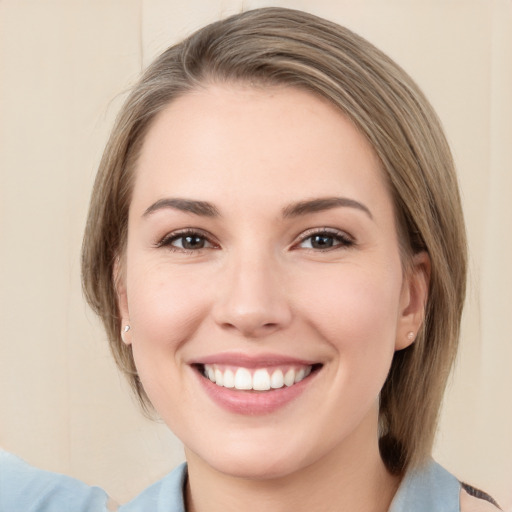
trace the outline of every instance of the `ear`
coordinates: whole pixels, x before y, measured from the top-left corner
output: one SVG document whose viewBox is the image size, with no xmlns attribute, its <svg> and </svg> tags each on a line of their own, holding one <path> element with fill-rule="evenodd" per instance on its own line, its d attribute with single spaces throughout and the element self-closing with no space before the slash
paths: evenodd
<svg viewBox="0 0 512 512">
<path fill-rule="evenodd" d="M 413 343 L 424 321 L 426 305 L 427 304 L 431 270 L 430 259 L 427 252 L 423 251 L 413 256 L 405 275 L 400 298 L 400 307 L 395 346 L 395 350 L 400 350 L 405 348 Z"/>
<path fill-rule="evenodd" d="M 123 262 L 119 256 L 115 260 L 113 270 L 113 280 L 116 292 L 118 308 L 121 318 L 121 333 L 120 333 L 122 341 L 127 345 L 131 344 L 130 322 L 126 286 L 126 280 Z"/>
</svg>

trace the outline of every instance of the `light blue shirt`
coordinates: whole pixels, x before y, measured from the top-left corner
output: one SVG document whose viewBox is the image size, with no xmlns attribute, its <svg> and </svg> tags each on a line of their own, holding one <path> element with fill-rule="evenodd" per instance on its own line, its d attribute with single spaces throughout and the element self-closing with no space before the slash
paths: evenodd
<svg viewBox="0 0 512 512">
<path fill-rule="evenodd" d="M 460 512 L 460 483 L 456 478 L 433 461 L 419 471 L 409 472 L 404 478 L 390 506 L 389 512 Z M 185 512 L 183 490 L 186 479 L 186 464 L 182 464 L 161 480 L 140 494 L 135 500 L 120 508 L 119 512 Z"/>
<path fill-rule="evenodd" d="M 128 503 L 119 507 L 119 512 L 186 512 L 185 508 L 184 489 L 187 476 L 187 465 L 183 463 L 162 479 L 145 490 L 134 499 Z"/>
<path fill-rule="evenodd" d="M 461 484 L 457 479 L 438 464 L 432 461 L 428 465 L 415 471 L 409 471 L 405 476 L 391 504 L 389 512 L 460 512 L 460 496 Z"/>
<path fill-rule="evenodd" d="M 19 458 L 0 450 L 0 512 L 108 512 L 108 495 L 99 487 L 91 487 L 75 479 L 61 475 L 36 469 L 28 465 Z M 404 478 L 392 502 L 389 512 L 460 512 L 459 498 L 461 486 L 458 480 L 432 460 L 428 465 L 418 470 L 409 472 Z M 183 491 L 187 475 L 186 464 L 182 464 L 161 480 L 151 486 L 130 502 L 119 507 L 118 512 L 185 512 L 184 497 Z"/>
<path fill-rule="evenodd" d="M 89 486 L 82 482 L 70 477 L 34 468 L 27 464 L 17 457 L 0 449 L 0 512 L 107 512 L 108 495 L 101 488 Z"/>
</svg>

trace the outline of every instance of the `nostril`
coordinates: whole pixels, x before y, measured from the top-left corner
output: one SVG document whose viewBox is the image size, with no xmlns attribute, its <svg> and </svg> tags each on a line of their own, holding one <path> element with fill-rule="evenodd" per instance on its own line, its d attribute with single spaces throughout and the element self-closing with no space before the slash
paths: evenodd
<svg viewBox="0 0 512 512">
<path fill-rule="evenodd" d="M 263 263 L 261 268 L 243 268 L 238 265 L 233 266 L 231 278 L 229 276 L 219 290 L 212 312 L 213 317 L 216 324 L 226 330 L 236 330 L 241 334 L 248 337 L 256 337 L 270 333 L 278 329 L 286 328 L 290 323 L 292 316 L 288 296 L 283 292 L 282 288 L 269 282 L 269 271 L 267 267 L 263 268 Z"/>
<path fill-rule="evenodd" d="M 244 336 L 248 338 L 255 338 L 269 334 L 280 328 L 280 323 L 276 322 L 265 322 L 256 316 L 247 316 L 243 317 L 241 316 L 233 320 L 220 323 L 220 326 L 227 331 L 237 331 Z"/>
</svg>

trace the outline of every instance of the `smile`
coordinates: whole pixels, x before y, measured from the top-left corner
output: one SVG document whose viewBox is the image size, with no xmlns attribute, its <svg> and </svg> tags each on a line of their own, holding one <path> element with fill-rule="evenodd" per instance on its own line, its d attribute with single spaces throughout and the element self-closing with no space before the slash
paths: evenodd
<svg viewBox="0 0 512 512">
<path fill-rule="evenodd" d="M 297 359 L 292 357 L 275 354 L 260 354 L 256 356 L 250 356 L 238 353 L 223 353 L 204 357 L 200 360 L 193 361 L 189 363 L 199 381 L 200 386 L 214 403 L 231 413 L 252 416 L 273 413 L 295 401 L 313 386 L 325 363 Z"/>
<path fill-rule="evenodd" d="M 205 364 L 202 369 L 203 375 L 218 386 L 228 388 L 239 390 L 267 391 L 285 387 L 290 387 L 308 377 L 313 369 L 313 365 L 293 366 L 286 366 L 275 368 L 260 368 L 250 369 L 243 367 L 228 367 L 216 364 Z"/>
</svg>

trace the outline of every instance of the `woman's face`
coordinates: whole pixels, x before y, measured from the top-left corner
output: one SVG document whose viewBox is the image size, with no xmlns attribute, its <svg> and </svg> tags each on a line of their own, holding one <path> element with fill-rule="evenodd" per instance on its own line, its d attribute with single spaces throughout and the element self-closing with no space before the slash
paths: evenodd
<svg viewBox="0 0 512 512">
<path fill-rule="evenodd" d="M 392 202 L 377 159 L 366 140 L 342 114 L 324 100 L 294 88 L 257 89 L 234 85 L 208 87 L 176 99 L 157 117 L 147 135 L 138 161 L 129 218 L 128 240 L 119 291 L 123 322 L 132 326 L 124 340 L 131 345 L 141 381 L 156 410 L 185 445 L 190 457 L 227 474 L 255 477 L 282 476 L 319 461 L 347 456 L 377 443 L 378 396 L 384 382 L 395 350 L 409 344 L 407 334 L 419 327 L 425 282 L 420 269 L 403 276 Z"/>
</svg>

